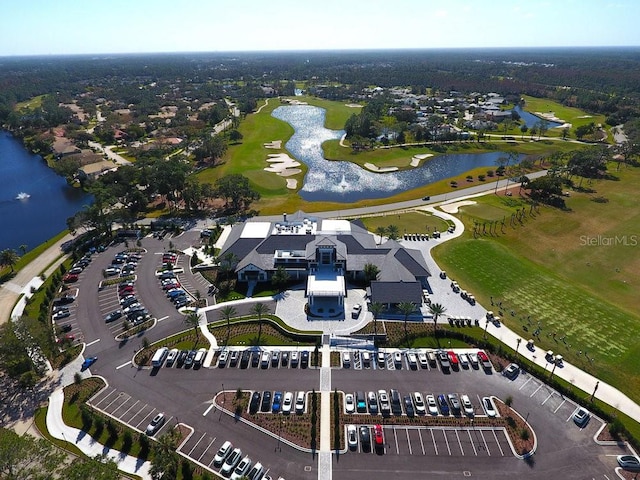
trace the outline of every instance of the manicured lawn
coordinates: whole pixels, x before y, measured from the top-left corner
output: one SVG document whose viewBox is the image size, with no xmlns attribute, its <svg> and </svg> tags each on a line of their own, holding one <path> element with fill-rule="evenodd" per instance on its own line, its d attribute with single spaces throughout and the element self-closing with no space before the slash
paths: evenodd
<svg viewBox="0 0 640 480">
<path fill-rule="evenodd" d="M 411 233 L 430 233 L 435 230 L 444 231 L 448 228 L 448 223 L 440 218 L 425 212 L 414 212 L 416 211 L 398 215 L 388 215 L 362 218 L 361 220 L 369 231 L 375 232 L 378 227 L 387 227 L 392 224 L 396 226 L 401 235 L 406 232 Z"/>
<path fill-rule="evenodd" d="M 28 110 L 32 110 L 41 107 L 43 99 L 44 99 L 45 95 L 38 95 L 30 99 L 16 104 L 14 109 L 15 111 Z"/>
<path fill-rule="evenodd" d="M 600 181 L 591 185 L 595 193 L 572 193 L 566 204 L 573 210 L 567 212 L 545 207 L 530 216 L 528 205 L 523 223 L 510 224 L 511 214 L 522 206 L 517 199 L 489 195 L 478 199 L 477 205 L 462 208 L 460 216 L 467 228 L 465 236 L 436 248 L 434 255 L 439 264 L 466 289 L 474 293 L 483 305 L 500 312 L 505 322 L 524 337 L 528 337 L 540 325 L 539 347 L 560 353 L 571 362 L 621 389 L 637 400 L 640 392 L 640 342 L 634 333 L 640 324 L 637 306 L 637 286 L 640 281 L 640 259 L 634 241 L 640 219 L 640 193 L 635 187 L 640 179 L 640 169 L 628 168 L 616 173 L 621 181 Z M 481 224 L 507 217 L 504 231 L 499 225 L 492 236 L 488 232 L 474 240 L 472 233 L 474 220 Z M 608 198 L 608 203 L 593 202 L 594 197 Z M 502 302 L 504 307 L 491 306 L 491 296 L 495 303 Z"/>
<path fill-rule="evenodd" d="M 526 103 L 524 109 L 532 114 L 536 112 L 543 113 L 553 112 L 557 118 L 572 124 L 572 131 L 578 126 L 586 125 L 592 122 L 605 125 L 605 115 L 591 115 L 584 111 L 577 108 L 565 106 L 557 102 L 548 99 L 532 97 L 523 94 Z M 551 129 L 545 135 L 549 136 L 553 131 L 561 135 L 561 129 Z"/>
</svg>

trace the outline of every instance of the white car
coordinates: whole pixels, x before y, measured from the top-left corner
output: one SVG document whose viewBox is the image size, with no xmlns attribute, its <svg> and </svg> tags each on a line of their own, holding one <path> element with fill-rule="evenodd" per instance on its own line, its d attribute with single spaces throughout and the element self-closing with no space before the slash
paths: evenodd
<svg viewBox="0 0 640 480">
<path fill-rule="evenodd" d="M 282 413 L 284 414 L 288 414 L 291 412 L 293 404 L 293 393 L 291 392 L 286 392 L 284 395 L 283 399 L 282 408 Z"/>
<path fill-rule="evenodd" d="M 482 399 L 482 403 L 486 413 L 488 417 L 492 417 L 490 418 L 496 417 L 497 413 L 492 401 L 490 397 L 483 397 Z"/>
<path fill-rule="evenodd" d="M 357 448 L 358 441 L 357 438 L 357 430 L 355 425 L 348 425 L 347 428 L 347 440 L 349 449 L 353 450 Z"/>
<path fill-rule="evenodd" d="M 296 413 L 300 414 L 304 413 L 305 405 L 305 392 L 303 391 L 299 391 L 296 396 L 295 405 L 295 409 Z"/>
<path fill-rule="evenodd" d="M 242 457 L 242 452 L 240 448 L 235 448 L 227 457 L 224 462 L 221 468 L 220 473 L 226 477 L 230 476 L 232 471 L 233 471 L 240 461 Z"/>
<path fill-rule="evenodd" d="M 393 357 L 394 359 L 394 363 L 396 364 L 396 368 L 397 367 L 401 366 L 402 362 L 402 356 L 401 352 L 397 351 L 399 352 L 395 352 Z"/>
<path fill-rule="evenodd" d="M 251 459 L 246 455 L 239 463 L 233 472 L 231 476 L 231 480 L 238 480 L 245 477 L 251 467 L 252 463 Z"/>
<path fill-rule="evenodd" d="M 468 395 L 464 394 L 460 396 L 460 400 L 462 404 L 463 409 L 466 415 L 471 416 L 474 414 L 474 409 L 473 404 L 472 404 Z"/>
<path fill-rule="evenodd" d="M 343 352 L 342 357 L 343 368 L 348 368 L 350 365 L 350 353 L 348 352 Z"/>
<path fill-rule="evenodd" d="M 458 354 L 458 355 L 460 366 L 465 369 L 468 369 L 469 367 L 469 360 L 467 354 L 463 353 Z"/>
<path fill-rule="evenodd" d="M 224 443 L 217 452 L 214 458 L 214 466 L 218 467 L 222 465 L 225 460 L 233 450 L 233 446 L 231 442 L 225 441 Z"/>
<path fill-rule="evenodd" d="M 378 390 L 378 397 L 380 405 L 380 413 L 384 416 L 390 415 L 391 411 L 391 405 L 389 399 L 388 393 L 384 390 Z"/>
<path fill-rule="evenodd" d="M 179 350 L 176 348 L 169 350 L 169 352 L 165 363 L 166 367 L 172 367 L 176 360 L 179 353 Z"/>
<path fill-rule="evenodd" d="M 164 413 L 160 413 L 155 416 L 147 427 L 145 431 L 146 435 L 150 436 L 154 435 L 158 431 L 159 431 L 162 426 L 165 422 L 165 417 Z"/>
<path fill-rule="evenodd" d="M 415 392 L 412 394 L 417 414 L 422 415 L 426 413 L 426 407 L 425 403 L 424 398 L 420 392 Z"/>
<path fill-rule="evenodd" d="M 421 368 L 425 369 L 428 368 L 428 361 L 427 356 L 424 352 L 420 352 L 419 354 L 418 352 L 418 360 L 421 367 Z"/>
<path fill-rule="evenodd" d="M 225 348 L 220 354 L 218 361 L 218 367 L 222 367 L 226 366 L 228 359 L 229 355 L 229 351 Z"/>
<path fill-rule="evenodd" d="M 426 396 L 426 401 L 428 410 L 431 415 L 438 415 L 439 411 L 438 410 L 437 403 L 434 395 L 430 394 Z"/>
<path fill-rule="evenodd" d="M 355 406 L 354 395 L 351 393 L 347 393 L 345 396 L 345 411 L 347 414 L 351 414 L 355 412 Z"/>
<path fill-rule="evenodd" d="M 411 352 L 407 354 L 407 356 L 408 362 L 411 369 L 417 369 L 417 357 L 415 353 Z"/>
<path fill-rule="evenodd" d="M 478 368 L 479 365 L 477 353 L 473 352 L 467 354 L 469 360 L 473 368 Z"/>
</svg>

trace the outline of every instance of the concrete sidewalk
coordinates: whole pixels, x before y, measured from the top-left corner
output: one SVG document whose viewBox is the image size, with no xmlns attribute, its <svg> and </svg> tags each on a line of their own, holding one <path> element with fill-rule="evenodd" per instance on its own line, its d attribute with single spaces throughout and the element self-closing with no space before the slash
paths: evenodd
<svg viewBox="0 0 640 480">
<path fill-rule="evenodd" d="M 62 388 L 55 391 L 50 397 L 46 420 L 47 429 L 50 435 L 57 439 L 74 444 L 78 448 L 87 456 L 92 457 L 103 454 L 117 463 L 118 469 L 124 472 L 140 476 L 144 479 L 150 479 L 152 478 L 149 472 L 150 466 L 150 462 L 141 460 L 135 457 L 130 456 L 116 450 L 110 449 L 98 443 L 83 431 L 66 425 L 63 420 L 62 415 L 62 410 L 64 399 L 64 394 Z"/>
</svg>

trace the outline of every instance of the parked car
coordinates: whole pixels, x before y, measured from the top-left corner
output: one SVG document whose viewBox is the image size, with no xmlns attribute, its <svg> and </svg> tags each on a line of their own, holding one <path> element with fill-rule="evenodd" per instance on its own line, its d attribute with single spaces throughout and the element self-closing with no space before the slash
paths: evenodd
<svg viewBox="0 0 640 480">
<path fill-rule="evenodd" d="M 371 439 L 370 430 L 368 426 L 360 426 L 359 431 L 360 441 L 363 450 L 369 451 L 371 447 Z"/>
<path fill-rule="evenodd" d="M 459 362 L 461 367 L 465 369 L 468 369 L 470 364 L 468 357 L 469 356 L 465 353 L 459 353 L 458 356 Z"/>
<path fill-rule="evenodd" d="M 617 461 L 620 467 L 629 470 L 640 470 L 640 457 L 633 455 L 617 455 Z"/>
<path fill-rule="evenodd" d="M 305 392 L 303 391 L 298 391 L 296 397 L 295 405 L 295 409 L 296 413 L 300 414 L 304 413 L 305 407 Z"/>
<path fill-rule="evenodd" d="M 273 396 L 272 408 L 272 412 L 274 413 L 278 413 L 280 411 L 282 399 L 282 392 L 276 391 Z"/>
<path fill-rule="evenodd" d="M 405 414 L 409 417 L 413 417 L 415 414 L 415 412 L 411 396 L 407 395 L 406 394 L 403 398 Z"/>
<path fill-rule="evenodd" d="M 151 421 L 147 427 L 145 431 L 145 435 L 151 436 L 158 432 L 166 420 L 164 413 L 158 413 Z"/>
<path fill-rule="evenodd" d="M 457 356 L 456 353 L 451 350 L 450 349 L 447 353 L 448 358 L 450 362 L 451 366 L 454 370 L 458 370 L 459 366 L 459 361 Z"/>
<path fill-rule="evenodd" d="M 53 300 L 53 305 L 55 306 L 60 305 L 64 305 L 72 303 L 75 301 L 75 297 L 70 295 L 64 295 Z"/>
<path fill-rule="evenodd" d="M 487 355 L 484 351 L 479 351 L 477 354 L 479 360 L 485 370 L 490 370 L 491 368 L 491 363 Z"/>
<path fill-rule="evenodd" d="M 512 380 L 516 378 L 518 375 L 520 371 L 520 367 L 516 364 L 515 363 L 511 363 L 504 369 L 503 374 L 506 377 Z"/>
<path fill-rule="evenodd" d="M 356 411 L 359 413 L 366 413 L 367 409 L 366 400 L 366 396 L 364 392 L 362 391 L 357 391 L 356 394 Z"/>
<path fill-rule="evenodd" d="M 447 395 L 448 399 L 448 403 L 449 403 L 451 408 L 451 412 L 455 415 L 459 415 L 461 412 L 461 405 L 457 394 L 455 393 L 451 393 Z"/>
<path fill-rule="evenodd" d="M 305 369 L 308 367 L 309 363 L 309 352 L 305 350 L 301 352 L 301 368 Z"/>
<path fill-rule="evenodd" d="M 451 366 L 450 362 L 449 357 L 446 352 L 442 351 L 438 351 L 437 356 L 438 360 L 443 371 L 447 371 L 449 370 Z"/>
<path fill-rule="evenodd" d="M 418 352 L 418 361 L 421 367 L 421 368 L 425 369 L 428 368 L 428 360 L 427 356 L 424 352 L 420 352 L 419 354 Z"/>
<path fill-rule="evenodd" d="M 293 403 L 293 393 L 291 392 L 286 392 L 284 395 L 283 399 L 282 408 L 282 413 L 285 414 L 289 414 L 291 411 Z"/>
<path fill-rule="evenodd" d="M 65 335 L 56 339 L 56 343 L 60 344 L 69 342 L 73 342 L 75 340 L 75 336 L 72 334 L 67 334 Z"/>
<path fill-rule="evenodd" d="M 253 414 L 257 412 L 260 406 L 260 404 L 261 396 L 259 391 L 254 391 L 251 398 L 249 406 L 249 411 L 252 415 Z"/>
<path fill-rule="evenodd" d="M 359 317 L 360 313 L 362 310 L 362 306 L 361 304 L 357 304 L 353 306 L 352 310 L 351 315 L 353 319 L 357 319 Z"/>
<path fill-rule="evenodd" d="M 291 367 L 293 368 L 297 368 L 299 361 L 299 352 L 297 351 L 293 351 L 291 354 L 291 360 L 290 358 Z"/>
<path fill-rule="evenodd" d="M 215 467 L 220 467 L 224 463 L 225 459 L 229 456 L 233 449 L 233 446 L 231 442 L 225 441 L 219 449 L 214 457 L 213 463 Z"/>
<path fill-rule="evenodd" d="M 166 367 L 172 367 L 174 364 L 178 356 L 180 351 L 178 349 L 174 348 L 169 351 L 165 364 Z"/>
<path fill-rule="evenodd" d="M 280 351 L 278 350 L 274 350 L 271 354 L 271 366 L 274 368 L 278 367 L 278 366 L 280 362 Z"/>
<path fill-rule="evenodd" d="M 229 350 L 225 349 L 221 351 L 221 352 L 218 359 L 218 367 L 221 368 L 225 367 L 227 363 L 229 355 Z"/>
<path fill-rule="evenodd" d="M 418 365 L 418 362 L 416 354 L 412 352 L 407 353 L 407 358 L 409 366 L 412 370 L 416 370 Z"/>
<path fill-rule="evenodd" d="M 465 414 L 469 416 L 473 416 L 474 414 L 474 409 L 473 405 L 470 400 L 469 396 L 465 394 L 460 395 L 460 400 L 462 404 Z"/>
<path fill-rule="evenodd" d="M 393 357 L 395 366 L 397 369 L 401 368 L 402 362 L 402 356 L 401 352 L 397 351 L 395 353 L 394 351 Z"/>
<path fill-rule="evenodd" d="M 378 390 L 378 396 L 380 407 L 380 413 L 384 416 L 390 415 L 391 411 L 391 405 L 389 399 L 388 393 L 384 390 Z"/>
<path fill-rule="evenodd" d="M 270 356 L 270 352 L 268 351 L 263 351 L 261 355 L 260 365 L 262 369 L 267 369 L 269 366 L 271 358 Z"/>
<path fill-rule="evenodd" d="M 114 321 L 122 317 L 122 311 L 120 310 L 115 310 L 106 315 L 104 320 L 106 324 Z"/>
<path fill-rule="evenodd" d="M 357 430 L 355 425 L 351 424 L 347 426 L 347 442 L 349 449 L 354 450 L 357 448 L 358 443 L 357 434 Z"/>
<path fill-rule="evenodd" d="M 189 351 L 187 350 L 181 350 L 178 355 L 176 361 L 176 365 L 179 369 L 183 366 L 187 356 L 188 356 Z"/>
<path fill-rule="evenodd" d="M 70 324 L 65 324 L 60 326 L 60 331 L 63 333 L 67 333 L 71 331 L 72 329 L 72 325 Z"/>
<path fill-rule="evenodd" d="M 497 413 L 492 401 L 489 397 L 483 397 L 482 399 L 482 403 L 486 413 L 488 417 L 496 417 Z"/>
<path fill-rule="evenodd" d="M 55 313 L 54 313 L 52 317 L 53 321 L 56 321 L 61 319 L 66 318 L 70 316 L 70 311 L 68 310 L 62 310 Z"/>
<path fill-rule="evenodd" d="M 582 428 L 586 426 L 589 421 L 591 416 L 589 412 L 583 407 L 579 407 L 573 415 L 573 420 L 576 425 Z"/>
<path fill-rule="evenodd" d="M 426 413 L 426 406 L 423 395 L 419 392 L 418 393 L 417 391 L 412 394 L 416 412 L 417 414 L 422 415 Z"/>
<path fill-rule="evenodd" d="M 187 355 L 184 361 L 184 366 L 185 368 L 189 368 L 193 366 L 195 358 L 197 351 L 195 350 L 189 350 Z"/>
<path fill-rule="evenodd" d="M 374 437 L 375 441 L 376 449 L 380 450 L 384 448 L 384 438 L 382 426 L 378 424 L 377 423 L 374 427 Z"/>
<path fill-rule="evenodd" d="M 351 361 L 350 353 L 348 352 L 343 352 L 342 355 L 342 363 L 344 368 L 349 368 L 350 366 L 350 359 Z"/>
<path fill-rule="evenodd" d="M 261 406 L 260 408 L 261 412 L 268 412 L 271 408 L 271 403 L 272 395 L 271 391 L 264 391 L 262 397 Z"/>
<path fill-rule="evenodd" d="M 474 352 L 472 352 L 467 354 L 470 363 L 473 368 L 476 369 L 479 367 L 478 355 Z"/>
<path fill-rule="evenodd" d="M 449 406 L 445 397 L 445 395 L 441 394 L 439 394 L 437 398 L 438 405 L 440 412 L 444 415 L 449 415 L 450 411 Z"/>
<path fill-rule="evenodd" d="M 429 394 L 428 396 L 427 394 L 426 401 L 428 410 L 431 415 L 438 415 L 439 412 L 438 409 L 437 403 L 434 395 Z"/>
<path fill-rule="evenodd" d="M 235 468 L 240 461 L 242 457 L 242 452 L 239 448 L 235 448 L 227 457 L 223 463 L 220 472 L 223 476 L 227 477 L 231 475 L 231 473 Z"/>
<path fill-rule="evenodd" d="M 261 480 L 264 474 L 264 469 L 263 465 L 259 462 L 256 462 L 256 463 L 249 471 L 246 476 L 249 480 Z"/>
<path fill-rule="evenodd" d="M 77 273 L 68 273 L 63 276 L 62 281 L 65 283 L 73 283 L 78 281 L 79 277 Z"/>
<path fill-rule="evenodd" d="M 249 470 L 252 464 L 251 459 L 246 455 L 238 464 L 231 474 L 231 480 L 237 480 L 245 477 Z"/>
<path fill-rule="evenodd" d="M 355 413 L 355 405 L 354 396 L 352 393 L 348 393 L 346 394 L 345 395 L 345 411 L 348 415 L 349 414 Z"/>
<path fill-rule="evenodd" d="M 378 408 L 378 404 L 377 400 L 376 393 L 372 391 L 369 391 L 367 395 L 367 400 L 369 413 L 372 415 L 376 415 L 379 413 Z"/>
</svg>

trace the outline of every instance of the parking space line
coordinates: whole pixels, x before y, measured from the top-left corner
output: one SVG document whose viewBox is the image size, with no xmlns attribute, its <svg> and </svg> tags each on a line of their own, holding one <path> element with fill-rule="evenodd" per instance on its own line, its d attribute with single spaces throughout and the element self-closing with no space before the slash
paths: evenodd
<svg viewBox="0 0 640 480">
<path fill-rule="evenodd" d="M 148 405 L 149 404 L 146 404 L 138 410 L 131 418 L 129 421 L 130 425 L 133 420 L 133 419 L 141 413 Z"/>
<path fill-rule="evenodd" d="M 471 430 L 469 429 L 467 429 L 467 431 L 469 438 L 471 444 L 474 451 L 475 456 L 479 455 L 478 454 L 473 441 L 471 434 Z"/>
<path fill-rule="evenodd" d="M 94 404 L 94 407 L 99 407 L 99 405 L 114 393 L 116 392 L 116 389 L 112 389 L 108 394 L 103 397 L 100 401 Z"/>
<path fill-rule="evenodd" d="M 438 455 L 438 450 L 434 435 L 433 430 L 432 428 L 429 428 L 430 434 L 431 432 L 432 440 L 432 441 L 434 445 L 435 450 L 435 454 Z"/>
<path fill-rule="evenodd" d="M 486 441 L 483 430 L 480 430 L 480 432 L 484 445 L 485 451 L 487 452 L 488 456 L 491 456 L 491 454 Z"/>
<path fill-rule="evenodd" d="M 108 403 L 104 409 L 105 410 L 111 406 L 114 402 L 118 400 L 120 396 L 123 392 L 120 392 L 109 404 Z"/>
<path fill-rule="evenodd" d="M 554 414 L 557 413 L 558 410 L 563 406 L 566 401 L 566 399 L 563 399 L 562 403 L 554 410 Z"/>
<path fill-rule="evenodd" d="M 542 382 L 538 387 L 530 396 L 531 399 L 543 386 Z"/>
<path fill-rule="evenodd" d="M 188 453 L 187 455 L 190 456 L 193 451 L 198 445 L 202 439 L 206 436 L 206 433 L 203 433 L 199 440 L 196 443 L 191 449 Z"/>
<path fill-rule="evenodd" d="M 411 441 L 410 440 L 408 431 L 410 430 L 406 429 L 405 430 L 405 434 L 406 432 L 408 446 L 410 455 L 412 455 Z"/>
<path fill-rule="evenodd" d="M 209 405 L 209 406 L 203 413 L 202 415 L 205 416 L 209 413 L 211 409 L 215 406 L 213 402 Z"/>
<path fill-rule="evenodd" d="M 141 424 L 155 412 L 156 410 L 157 409 L 153 408 L 150 413 L 145 416 L 136 426 L 137 429 L 140 425 Z"/>
<path fill-rule="evenodd" d="M 455 430 L 455 432 L 459 445 L 462 455 L 465 455 L 460 439 L 458 432 L 458 430 Z"/>
<path fill-rule="evenodd" d="M 132 362 L 131 360 L 123 364 L 116 367 L 116 370 L 118 370 L 126 366 L 131 364 Z"/>
<path fill-rule="evenodd" d="M 544 405 L 554 394 L 553 390 L 541 404 L 542 405 Z"/>
<path fill-rule="evenodd" d="M 422 452 L 423 455 L 425 455 L 425 452 L 423 440 L 421 434 L 421 429 L 418 429 L 418 432 L 420 440 Z"/>
<path fill-rule="evenodd" d="M 396 454 L 399 454 L 399 448 L 396 431 L 395 427 L 392 427 L 395 441 L 396 447 Z"/>
<path fill-rule="evenodd" d="M 566 422 L 569 422 L 572 418 L 574 414 L 577 409 L 578 408 L 575 408 L 567 419 Z"/>
<path fill-rule="evenodd" d="M 532 379 L 533 378 L 529 377 L 526 382 L 523 383 L 519 388 L 519 390 L 522 390 Z"/>
<path fill-rule="evenodd" d="M 446 434 L 445 429 L 441 430 L 443 434 L 443 436 L 445 440 L 448 452 L 451 457 L 451 451 L 450 447 Z"/>
<path fill-rule="evenodd" d="M 160 428 L 157 432 L 153 433 L 155 434 L 159 434 L 162 429 L 168 426 L 171 421 L 173 418 L 173 416 L 171 416 Z M 160 436 L 156 437 L 159 438 L 159 437 Z"/>
<path fill-rule="evenodd" d="M 214 437 L 204 451 L 200 456 L 198 459 L 199 463 L 202 458 L 207 452 L 213 443 L 215 442 L 216 438 L 217 437 Z"/>
<path fill-rule="evenodd" d="M 139 400 L 135 400 L 137 401 L 123 413 L 120 417 L 121 418 L 125 415 L 134 407 L 139 403 Z"/>
<path fill-rule="evenodd" d="M 160 318 L 156 321 L 160 322 L 169 318 L 169 315 L 165 316 L 161 318 Z"/>
<path fill-rule="evenodd" d="M 497 438 L 496 431 L 494 430 L 492 430 L 494 437 L 496 441 L 496 443 L 500 451 L 502 457 L 503 455 L 504 457 L 504 453 Z"/>
<path fill-rule="evenodd" d="M 128 398 L 125 400 L 117 407 L 111 412 L 111 415 L 116 416 L 115 413 L 121 408 L 127 404 L 127 403 L 131 398 L 131 396 L 127 395 Z"/>
</svg>

